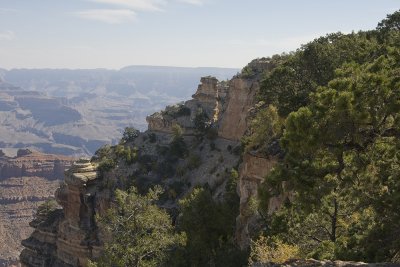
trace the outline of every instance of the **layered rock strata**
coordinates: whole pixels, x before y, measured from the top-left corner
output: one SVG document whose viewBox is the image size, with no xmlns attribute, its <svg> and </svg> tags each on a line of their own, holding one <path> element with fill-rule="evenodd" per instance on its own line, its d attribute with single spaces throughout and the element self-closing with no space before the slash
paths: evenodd
<svg viewBox="0 0 400 267">
<path fill-rule="evenodd" d="M 22 250 L 21 241 L 26 238 L 31 234 L 33 229 L 28 225 L 32 220 L 38 206 L 48 199 L 52 197 L 60 182 L 63 178 L 63 171 L 71 165 L 73 159 L 68 157 L 45 154 L 35 152 L 25 149 L 20 149 L 15 157 L 7 157 L 5 153 L 0 152 L 0 256 L 0 266 L 8 266 L 12 263 L 17 261 L 21 250 Z"/>
<path fill-rule="evenodd" d="M 99 241 L 97 237 L 94 218 L 99 201 L 96 198 L 96 179 L 97 177 L 96 166 L 89 162 L 89 160 L 78 160 L 65 174 L 65 182 L 56 192 L 56 199 L 63 209 L 54 211 L 45 221 L 40 222 L 32 221 L 31 226 L 36 229 L 31 236 L 22 242 L 25 248 L 22 252 L 20 258 L 22 266 L 86 266 L 87 260 L 96 256 L 100 253 Z"/>
<path fill-rule="evenodd" d="M 0 153 L 0 180 L 2 180 L 13 177 L 33 176 L 46 178 L 47 179 L 56 179 L 57 177 L 62 178 L 64 174 L 64 170 L 71 165 L 72 158 L 64 156 L 48 154 L 45 154 L 24 149 L 19 149 L 16 157 L 7 157 L 4 153 Z"/>
</svg>

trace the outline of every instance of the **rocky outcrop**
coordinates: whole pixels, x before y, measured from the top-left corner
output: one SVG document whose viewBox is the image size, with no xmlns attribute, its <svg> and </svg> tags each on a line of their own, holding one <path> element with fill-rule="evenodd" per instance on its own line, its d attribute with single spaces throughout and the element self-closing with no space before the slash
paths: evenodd
<svg viewBox="0 0 400 267">
<path fill-rule="evenodd" d="M 166 109 L 160 112 L 157 112 L 147 117 L 148 127 L 149 131 L 154 131 L 166 133 L 172 133 L 172 129 L 173 125 L 178 124 L 185 130 L 185 134 L 193 134 L 196 127 L 195 120 L 197 116 L 202 115 L 206 118 L 215 122 L 219 120 L 220 108 L 225 99 L 227 88 L 225 84 L 218 81 L 215 77 L 208 76 L 206 77 L 202 77 L 197 90 L 192 99 L 180 104 L 166 107 Z"/>
<path fill-rule="evenodd" d="M 20 258 L 22 266 L 85 266 L 88 259 L 99 255 L 100 251 L 100 244 L 97 235 L 94 220 L 95 213 L 100 213 L 98 203 L 101 203 L 101 193 L 96 191 L 96 179 L 97 177 L 96 166 L 89 162 L 89 160 L 78 160 L 65 174 L 65 182 L 56 192 L 56 199 L 63 209 L 55 211 L 43 222 L 34 222 L 30 225 L 35 228 L 34 233 L 27 239 L 22 242 L 25 248 L 22 252 Z"/>
<path fill-rule="evenodd" d="M 43 220 L 36 219 L 29 224 L 35 229 L 29 238 L 22 241 L 22 245 L 26 248 L 22 252 L 20 256 L 20 260 L 23 267 L 27 263 L 29 263 L 29 266 L 53 266 L 57 258 L 56 251 L 57 236 L 58 226 L 63 217 L 62 210 L 58 209 L 57 210 L 50 212 L 47 217 Z"/>
<path fill-rule="evenodd" d="M 199 86 L 192 99 L 179 106 L 169 107 L 163 112 L 156 113 L 147 118 L 149 125 L 149 130 L 171 133 L 173 124 L 179 124 L 185 129 L 185 133 L 192 133 L 195 126 L 193 123 L 195 116 L 199 109 L 203 110 L 212 121 L 217 126 L 219 138 L 230 140 L 237 144 L 247 131 L 252 109 L 257 102 L 256 96 L 260 89 L 260 83 L 265 72 L 271 71 L 275 66 L 266 59 L 257 59 L 248 64 L 244 69 L 241 74 L 235 76 L 228 82 L 223 83 L 212 77 L 203 77 Z M 240 178 L 238 190 L 240 198 L 240 214 L 237 220 L 236 238 L 239 245 L 244 249 L 249 245 L 251 232 L 255 232 L 257 217 L 251 212 L 251 200 L 257 197 L 258 186 L 269 172 L 277 161 L 277 157 L 268 157 L 264 155 L 247 153 L 244 157 L 240 170 Z M 286 195 L 271 199 L 268 209 L 271 213 L 278 208 L 288 196 Z M 172 115 L 181 113 L 182 108 L 189 108 L 185 121 L 181 117 Z"/>
<path fill-rule="evenodd" d="M 249 112 L 256 102 L 256 95 L 260 89 L 260 82 L 264 73 L 271 70 L 274 66 L 269 60 L 263 59 L 257 59 L 250 63 L 243 69 L 248 71 L 236 76 L 229 82 L 229 87 L 227 90 L 227 97 L 223 112 L 224 114 L 221 118 L 219 130 L 219 136 L 232 140 L 239 140 L 245 134 L 248 124 Z"/>
<path fill-rule="evenodd" d="M 209 76 L 207 77 L 202 77 L 200 81 L 201 83 L 198 87 L 197 91 L 196 92 L 192 97 L 194 97 L 192 98 L 198 102 L 196 103 L 201 103 L 201 106 L 206 114 L 210 116 L 214 116 L 216 104 L 219 91 L 219 82 L 215 77 L 211 77 Z"/>
</svg>

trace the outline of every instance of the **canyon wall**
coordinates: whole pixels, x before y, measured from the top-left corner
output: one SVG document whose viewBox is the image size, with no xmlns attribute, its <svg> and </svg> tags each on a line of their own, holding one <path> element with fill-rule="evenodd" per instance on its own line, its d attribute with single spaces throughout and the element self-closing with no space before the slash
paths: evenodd
<svg viewBox="0 0 400 267">
<path fill-rule="evenodd" d="M 20 251 L 22 250 L 21 241 L 26 238 L 31 234 L 33 229 L 29 226 L 39 205 L 54 195 L 54 192 L 63 178 L 63 173 L 65 168 L 69 168 L 73 160 L 72 158 L 60 156 L 39 153 L 21 149 L 16 157 L 7 157 L 4 153 L 0 152 L 0 252 L 0 266 L 7 266 L 17 262 Z"/>
<path fill-rule="evenodd" d="M 96 164 L 88 161 L 78 161 L 65 174 L 65 181 L 57 191 L 56 198 L 62 209 L 53 211 L 45 220 L 33 222 L 34 233 L 22 243 L 25 247 L 20 256 L 23 266 L 86 266 L 88 259 L 97 258 L 101 250 L 101 235 L 96 226 L 94 215 L 103 213 L 109 206 L 115 186 L 123 187 L 133 174 L 148 184 L 161 180 L 166 187 L 179 181 L 182 187 L 181 192 L 169 188 L 170 196 L 174 197 L 165 205 L 170 208 L 176 208 L 176 199 L 199 185 L 210 187 L 215 198 L 223 196 L 226 183 L 229 178 L 229 171 L 240 164 L 239 173 L 240 180 L 237 188 L 240 198 L 240 214 L 237 220 L 236 240 L 245 249 L 249 242 L 249 236 L 254 220 L 251 211 L 251 199 L 257 196 L 257 187 L 276 162 L 276 158 L 247 153 L 243 155 L 243 161 L 240 163 L 240 150 L 240 140 L 246 132 L 250 118 L 250 108 L 257 102 L 255 98 L 260 87 L 260 82 L 265 72 L 273 68 L 267 60 L 256 60 L 247 65 L 251 73 L 235 75 L 230 81 L 220 82 L 213 77 L 203 77 L 192 99 L 173 106 L 169 106 L 164 110 L 147 117 L 148 131 L 141 133 L 130 145 L 131 149 L 137 147 L 140 158 L 136 163 L 129 165 L 118 159 L 113 170 L 105 174 L 97 169 Z M 190 149 L 190 156 L 175 162 L 177 172 L 172 176 L 168 174 L 168 156 L 164 155 L 165 147 L 172 145 L 174 125 L 179 125 L 182 130 L 184 140 Z M 199 164 L 193 168 L 189 164 L 190 158 L 194 158 Z M 215 131 L 203 132 L 199 125 Z"/>
</svg>

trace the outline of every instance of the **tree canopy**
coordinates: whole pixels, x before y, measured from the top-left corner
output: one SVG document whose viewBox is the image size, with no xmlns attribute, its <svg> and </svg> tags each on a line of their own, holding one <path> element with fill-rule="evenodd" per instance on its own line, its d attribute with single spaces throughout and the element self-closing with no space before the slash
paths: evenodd
<svg viewBox="0 0 400 267">
<path fill-rule="evenodd" d="M 108 209 L 105 215 L 98 218 L 101 228 L 104 232 L 105 242 L 105 246 L 104 255 L 97 262 L 92 264 L 92 266 L 118 266 L 123 267 L 160 266 L 166 259 L 172 249 L 184 244 L 185 240 L 185 235 L 174 233 L 174 229 L 169 215 L 155 204 L 159 197 L 162 191 L 159 187 L 152 189 L 144 196 L 138 194 L 136 188 L 132 187 L 128 192 L 120 190 L 116 190 L 115 195 L 115 204 L 112 208 Z"/>
<path fill-rule="evenodd" d="M 291 199 L 277 212 L 266 219 L 267 228 L 266 235 L 281 242 L 298 246 L 303 257 L 373 261 L 390 261 L 400 250 L 400 243 L 396 237 L 400 230 L 399 217 L 400 210 L 396 204 L 400 199 L 400 164 L 398 151 L 400 132 L 400 58 L 399 12 L 395 12 L 380 23 L 375 31 L 354 33 L 345 35 L 339 33 L 317 39 L 287 57 L 285 61 L 269 74 L 264 81 L 260 96 L 266 103 L 276 106 L 279 114 L 285 121 L 280 139 L 281 148 L 286 156 L 267 177 L 260 191 L 262 207 L 267 207 L 268 199 L 285 191 L 291 191 Z M 257 142 L 270 142 L 269 134 Z M 268 123 L 272 118 L 265 118 Z"/>
</svg>

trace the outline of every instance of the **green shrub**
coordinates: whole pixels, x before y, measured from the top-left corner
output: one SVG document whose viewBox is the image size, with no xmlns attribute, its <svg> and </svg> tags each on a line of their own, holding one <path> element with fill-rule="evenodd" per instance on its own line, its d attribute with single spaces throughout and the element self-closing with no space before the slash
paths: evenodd
<svg viewBox="0 0 400 267">
<path fill-rule="evenodd" d="M 183 158 L 187 153 L 188 152 L 187 147 L 182 135 L 183 132 L 180 126 L 178 125 L 174 125 L 173 130 L 173 139 L 169 147 L 169 152 L 170 156 L 181 158 Z"/>
<path fill-rule="evenodd" d="M 293 245 L 287 244 L 278 239 L 268 238 L 261 235 L 258 240 L 252 242 L 251 246 L 251 250 L 249 260 L 249 264 L 256 263 L 266 264 L 270 263 L 281 264 L 291 259 L 295 258 L 299 256 L 299 248 Z"/>
<path fill-rule="evenodd" d="M 39 220 L 41 221 L 45 220 L 50 213 L 55 210 L 59 207 L 57 203 L 54 199 L 51 199 L 47 200 L 39 206 L 36 212 L 35 216 L 35 220 Z"/>
<path fill-rule="evenodd" d="M 191 154 L 193 155 L 190 155 L 188 160 L 187 167 L 189 170 L 193 170 L 198 168 L 201 165 L 202 161 L 200 156 L 196 154 Z"/>
<path fill-rule="evenodd" d="M 210 126 L 210 123 L 208 115 L 200 108 L 197 112 L 194 118 L 194 122 L 195 128 L 198 133 L 203 134 L 207 131 Z"/>
<path fill-rule="evenodd" d="M 113 159 L 109 158 L 105 158 L 99 163 L 98 168 L 97 168 L 100 173 L 103 173 L 112 170 L 116 165 L 115 161 Z"/>
<path fill-rule="evenodd" d="M 241 76 L 244 78 L 249 78 L 255 75 L 255 73 L 252 69 L 251 67 L 247 66 L 246 66 L 242 69 L 241 74 Z"/>
<path fill-rule="evenodd" d="M 113 150 L 111 146 L 107 144 L 103 146 L 97 150 L 92 158 L 92 160 L 97 160 L 105 158 L 110 157 L 112 153 L 112 149 Z"/>
<path fill-rule="evenodd" d="M 132 127 L 126 127 L 124 131 L 123 136 L 121 140 L 123 143 L 130 142 L 134 141 L 139 135 L 140 131 Z"/>
</svg>

